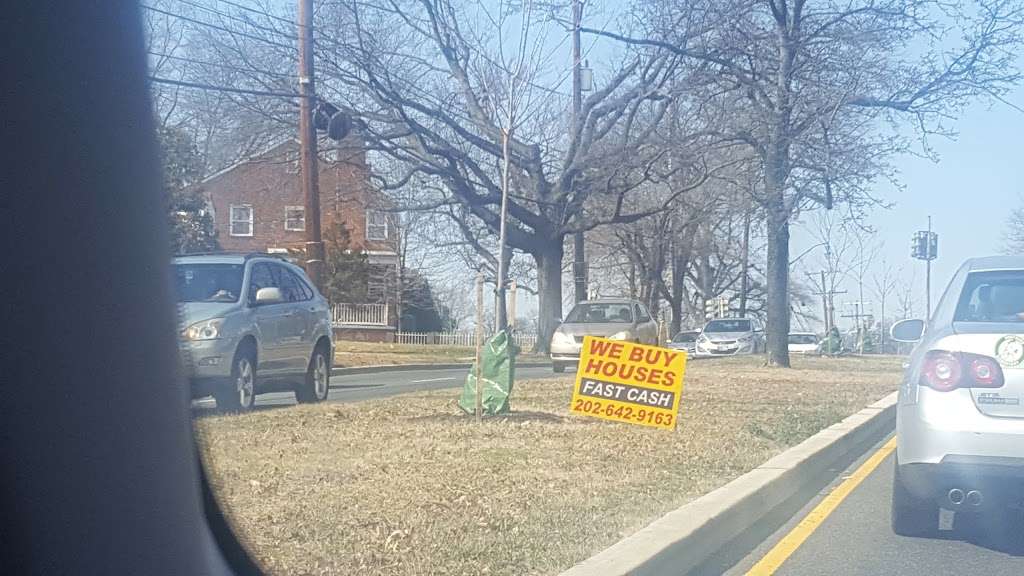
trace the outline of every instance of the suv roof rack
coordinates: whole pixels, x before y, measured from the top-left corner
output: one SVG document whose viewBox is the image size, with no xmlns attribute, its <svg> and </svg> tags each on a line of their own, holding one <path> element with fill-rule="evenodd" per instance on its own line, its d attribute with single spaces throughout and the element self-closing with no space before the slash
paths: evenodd
<svg viewBox="0 0 1024 576">
<path fill-rule="evenodd" d="M 265 252 L 228 251 L 221 251 L 215 251 L 193 252 L 175 254 L 174 257 L 205 256 L 240 256 L 247 260 L 258 257 L 271 258 L 288 261 L 287 255 Z"/>
</svg>

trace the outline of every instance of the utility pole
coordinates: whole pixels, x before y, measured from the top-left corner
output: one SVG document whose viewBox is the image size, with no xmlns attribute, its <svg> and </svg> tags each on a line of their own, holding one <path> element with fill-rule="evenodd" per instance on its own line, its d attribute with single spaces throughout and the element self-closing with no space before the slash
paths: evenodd
<svg viewBox="0 0 1024 576">
<path fill-rule="evenodd" d="M 928 216 L 928 227 L 927 231 L 918 231 L 912 236 L 911 253 L 912 258 L 926 261 L 926 320 L 930 318 L 932 308 L 931 305 L 931 261 L 937 258 L 938 244 L 938 235 L 932 231 L 932 221 L 931 216 Z"/>
<path fill-rule="evenodd" d="M 930 215 L 928 217 L 927 242 L 926 263 L 926 321 L 930 320 L 931 310 L 931 261 L 934 257 L 931 253 L 932 219 Z"/>
<path fill-rule="evenodd" d="M 315 91 L 313 61 L 313 13 L 312 0 L 299 0 L 298 15 L 299 75 L 300 112 L 299 121 L 301 183 L 304 193 L 305 241 L 306 271 L 318 290 L 323 290 L 324 247 L 321 235 L 319 184 L 319 175 L 317 161 L 317 140 L 313 117 L 313 112 L 316 98 Z"/>
<path fill-rule="evenodd" d="M 582 0 L 572 0 L 572 103 L 571 126 L 574 137 L 578 132 L 582 102 L 581 46 L 580 31 L 582 15 Z M 585 240 L 583 231 L 578 231 L 573 234 L 574 257 L 573 266 L 574 298 L 577 303 L 587 299 L 587 274 L 585 254 Z M 573 187 L 577 185 L 574 178 Z"/>
<path fill-rule="evenodd" d="M 821 281 L 821 295 L 823 299 L 823 309 L 826 335 L 830 333 L 831 325 L 830 321 L 829 298 L 827 291 L 826 276 L 825 271 L 820 271 Z"/>
<path fill-rule="evenodd" d="M 749 206 L 744 215 L 744 229 L 742 245 L 742 266 L 741 287 L 739 309 L 739 317 L 746 317 L 747 307 L 747 300 L 749 285 L 749 246 L 751 219 Z"/>
</svg>

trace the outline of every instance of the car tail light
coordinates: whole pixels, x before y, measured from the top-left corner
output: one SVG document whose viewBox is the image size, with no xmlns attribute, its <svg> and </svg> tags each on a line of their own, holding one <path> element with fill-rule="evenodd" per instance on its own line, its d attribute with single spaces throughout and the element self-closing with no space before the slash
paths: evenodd
<svg viewBox="0 0 1024 576">
<path fill-rule="evenodd" d="M 951 391 L 958 388 L 998 388 L 1004 385 L 1003 373 L 998 363 L 990 357 L 974 354 L 933 350 L 926 353 L 921 379 L 921 384 L 942 392 Z"/>
</svg>

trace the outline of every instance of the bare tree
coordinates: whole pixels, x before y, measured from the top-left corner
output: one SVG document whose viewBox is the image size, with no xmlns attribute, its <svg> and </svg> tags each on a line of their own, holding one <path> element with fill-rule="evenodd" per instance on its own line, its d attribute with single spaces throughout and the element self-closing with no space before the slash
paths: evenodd
<svg viewBox="0 0 1024 576">
<path fill-rule="evenodd" d="M 900 271 L 894 269 L 884 258 L 879 264 L 876 271 L 872 276 L 872 280 L 874 292 L 880 303 L 879 326 L 879 350 L 883 353 L 885 352 L 886 332 L 887 328 L 886 319 L 886 307 L 888 298 L 896 292 L 898 286 Z"/>
<path fill-rule="evenodd" d="M 1012 211 L 1006 222 L 1006 228 L 1004 236 L 1004 251 L 1009 254 L 1019 254 L 1024 253 L 1024 207 L 1018 207 Z"/>
<path fill-rule="evenodd" d="M 685 166 L 668 166 L 657 149 L 647 144 L 671 97 L 665 83 L 678 68 L 670 56 L 637 51 L 583 102 L 578 130 L 567 134 L 563 128 L 567 100 L 558 97 L 557 90 L 543 86 L 544 42 L 522 39 L 529 49 L 519 85 L 528 90 L 519 109 L 524 122 L 507 139 L 507 156 L 503 150 L 503 119 L 492 103 L 508 99 L 501 89 L 515 73 L 505 67 L 493 37 L 502 24 L 481 5 L 457 5 L 447 0 L 391 1 L 370 5 L 353 2 L 337 4 L 337 35 L 329 40 L 334 56 L 324 56 L 326 83 L 334 82 L 344 103 L 357 114 L 370 149 L 391 160 L 397 170 L 380 172 L 380 186 L 403 200 L 407 208 L 426 209 L 457 205 L 451 214 L 471 227 L 481 225 L 494 234 L 501 229 L 502 157 L 509 160 L 508 244 L 535 259 L 539 300 L 539 348 L 544 349 L 561 311 L 562 265 L 565 236 L 610 223 L 634 222 L 671 203 L 671 196 L 657 206 L 635 206 L 630 194 L 647 184 L 663 182 L 671 172 L 685 173 L 689 189 L 704 179 L 705 169 L 694 159 Z"/>
<path fill-rule="evenodd" d="M 896 123 L 907 119 L 926 147 L 928 136 L 951 134 L 944 123 L 975 98 L 998 99 L 1020 78 L 1014 66 L 1020 40 L 1021 8 L 1017 0 L 993 0 L 975 3 L 948 3 L 941 0 L 866 0 L 817 2 L 769 0 L 700 0 L 682 3 L 669 0 L 640 0 L 633 19 L 642 29 L 630 33 L 588 29 L 583 32 L 614 38 L 627 44 L 665 51 L 687 61 L 700 62 L 713 79 L 711 103 L 734 111 L 720 128 L 721 136 L 749 147 L 763 166 L 763 184 L 752 197 L 765 210 L 767 222 L 768 349 L 770 365 L 789 366 L 787 335 L 789 327 L 788 274 L 790 223 L 797 211 L 818 205 L 830 208 L 841 203 L 855 211 L 875 202 L 868 185 L 879 176 L 893 176 L 888 160 L 896 153 L 912 150 L 912 142 L 901 134 Z"/>
</svg>

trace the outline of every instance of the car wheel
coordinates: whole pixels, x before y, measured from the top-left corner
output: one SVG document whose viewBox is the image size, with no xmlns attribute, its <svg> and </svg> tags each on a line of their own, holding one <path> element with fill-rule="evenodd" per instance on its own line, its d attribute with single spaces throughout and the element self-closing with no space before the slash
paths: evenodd
<svg viewBox="0 0 1024 576">
<path fill-rule="evenodd" d="M 894 470 L 891 506 L 891 525 L 894 533 L 903 536 L 924 536 L 934 533 L 938 525 L 938 506 L 932 502 L 921 500 L 914 496 L 904 485 L 899 473 L 899 466 L 895 465 Z"/>
<path fill-rule="evenodd" d="M 562 363 L 553 363 L 552 368 L 553 368 L 553 372 L 558 373 L 564 373 L 566 370 L 566 365 Z"/>
<path fill-rule="evenodd" d="M 243 349 L 237 352 L 233 362 L 230 380 L 217 387 L 214 394 L 216 403 L 219 409 L 230 411 L 249 410 L 254 406 L 256 394 L 256 372 L 255 357 L 251 350 Z"/>
<path fill-rule="evenodd" d="M 330 382 L 330 365 L 327 356 L 322 347 L 317 347 L 312 355 L 303 384 L 295 389 L 296 400 L 301 403 L 314 403 L 326 400 L 329 392 Z"/>
</svg>

